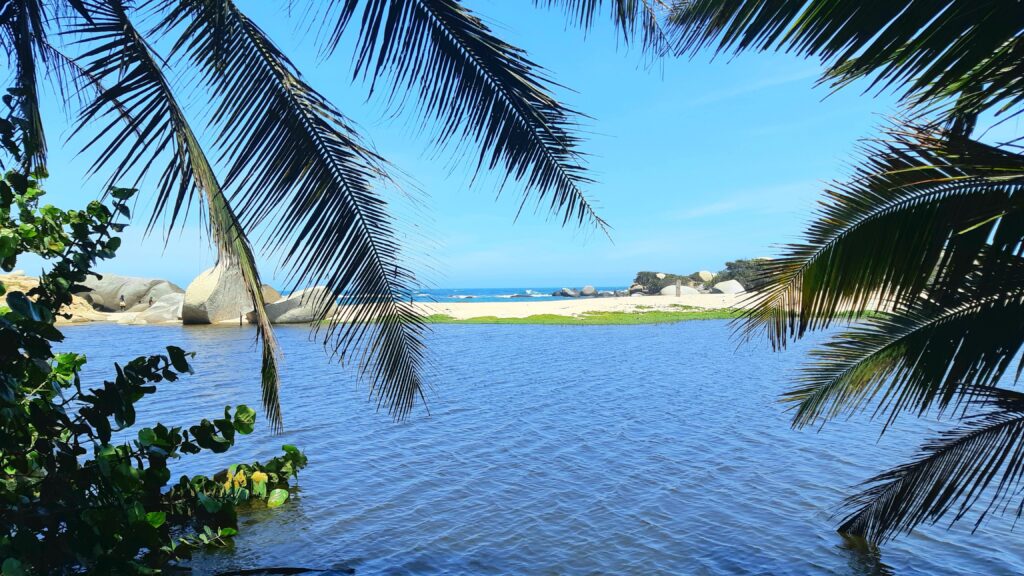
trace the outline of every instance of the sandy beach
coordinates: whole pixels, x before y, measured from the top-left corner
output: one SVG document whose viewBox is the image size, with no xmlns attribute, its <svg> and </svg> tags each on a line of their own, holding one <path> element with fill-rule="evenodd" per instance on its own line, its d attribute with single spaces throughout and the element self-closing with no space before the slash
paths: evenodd
<svg viewBox="0 0 1024 576">
<path fill-rule="evenodd" d="M 682 307 L 709 310 L 742 308 L 750 294 L 698 294 L 697 295 L 591 298 L 538 301 L 534 302 L 527 299 L 516 299 L 505 302 L 473 302 L 417 303 L 417 309 L 424 315 L 446 315 L 458 320 L 481 317 L 518 318 L 546 314 L 566 316 L 578 316 L 588 312 L 632 312 L 677 311 Z"/>
</svg>

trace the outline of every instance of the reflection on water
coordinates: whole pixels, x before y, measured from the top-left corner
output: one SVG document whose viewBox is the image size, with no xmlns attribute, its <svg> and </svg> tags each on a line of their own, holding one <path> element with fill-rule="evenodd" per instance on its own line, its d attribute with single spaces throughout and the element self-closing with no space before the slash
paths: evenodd
<svg viewBox="0 0 1024 576">
<path fill-rule="evenodd" d="M 881 555 L 878 547 L 869 544 L 862 538 L 841 536 L 842 540 L 838 547 L 849 559 L 848 567 L 851 574 L 856 574 L 876 576 L 891 576 L 895 574 L 891 568 L 881 561 Z"/>
<path fill-rule="evenodd" d="M 793 431 L 778 397 L 792 376 L 808 343 L 780 355 L 754 344 L 737 348 L 724 321 L 705 321 L 670 325 L 589 327 L 437 325 L 429 340 L 437 366 L 429 416 L 422 411 L 400 425 L 375 412 L 350 371 L 328 363 L 305 329 L 282 327 L 278 332 L 284 352 L 282 401 L 287 433 L 272 438 L 264 425 L 227 454 L 191 457 L 176 467 L 179 473 L 210 473 L 231 463 L 272 457 L 285 442 L 305 449 L 311 462 L 299 479 L 299 491 L 283 509 L 246 515 L 233 550 L 206 554 L 197 560 L 196 573 L 261 566 L 355 567 L 359 574 L 584 574 L 607 573 L 652 574 L 905 574 L 1021 573 L 1024 559 L 1008 520 L 997 519 L 971 536 L 968 527 L 929 527 L 872 552 L 836 535 L 830 514 L 856 483 L 913 455 L 919 440 L 944 425 L 907 419 L 879 440 L 878 426 L 860 419 L 815 430 Z M 95 325 L 68 327 L 65 348 L 89 353 L 88 376 L 108 377 L 112 361 L 159 351 L 166 343 L 197 351 L 196 376 L 171 384 L 141 406 L 139 421 L 184 426 L 221 413 L 224 404 L 259 405 L 258 360 L 249 327 L 140 327 Z"/>
</svg>

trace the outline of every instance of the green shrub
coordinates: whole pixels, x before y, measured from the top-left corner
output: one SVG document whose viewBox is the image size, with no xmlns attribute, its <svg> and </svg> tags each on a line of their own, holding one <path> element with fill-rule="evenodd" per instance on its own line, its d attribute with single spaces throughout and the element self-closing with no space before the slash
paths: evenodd
<svg viewBox="0 0 1024 576">
<path fill-rule="evenodd" d="M 694 284 L 693 279 L 689 276 L 685 276 L 673 274 L 665 274 L 665 278 L 659 278 L 656 272 L 643 271 L 638 272 L 632 283 L 642 285 L 645 289 L 644 291 L 649 294 L 658 294 L 661 290 L 667 286 L 675 286 L 676 280 L 680 280 L 684 286 L 690 286 Z"/>
<path fill-rule="evenodd" d="M 763 259 L 740 259 L 742 260 L 731 261 L 726 263 L 726 268 L 718 273 L 712 283 L 712 284 L 729 280 L 736 280 L 748 290 L 757 290 L 766 284 L 764 266 L 767 260 Z"/>
<path fill-rule="evenodd" d="M 233 466 L 213 477 L 182 477 L 171 486 L 168 461 L 206 450 L 222 454 L 234 444 L 237 436 L 252 433 L 256 414 L 247 406 L 225 407 L 223 415 L 185 429 L 157 424 L 140 429 L 131 444 L 111 444 L 113 433 L 136 425 L 135 403 L 161 386 L 193 372 L 188 361 L 193 355 L 171 345 L 164 354 L 136 358 L 113 367 L 113 379 L 87 387 L 78 375 L 87 358 L 79 353 L 53 353 L 52 343 L 64 340 L 54 321 L 98 260 L 112 257 L 119 245 L 117 215 L 129 216 L 127 202 L 134 190 L 112 188 L 112 209 L 96 201 L 81 211 L 62 211 L 50 205 L 38 205 L 43 192 L 29 175 L 9 171 L 0 183 L 0 267 L 10 272 L 21 254 L 32 253 L 52 262 L 52 267 L 29 292 L 0 290 L 6 305 L 0 305 L 0 554 L 4 576 L 28 574 L 146 574 L 186 557 L 195 547 L 223 545 L 237 530 L 236 508 L 251 501 L 274 508 L 287 498 L 288 483 L 306 463 L 306 457 L 294 447 L 284 446 L 284 454 L 267 462 Z"/>
</svg>

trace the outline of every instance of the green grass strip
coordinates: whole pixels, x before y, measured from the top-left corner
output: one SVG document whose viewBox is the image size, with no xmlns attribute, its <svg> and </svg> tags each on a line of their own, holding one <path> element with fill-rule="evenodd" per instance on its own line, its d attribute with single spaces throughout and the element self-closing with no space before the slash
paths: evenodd
<svg viewBox="0 0 1024 576">
<path fill-rule="evenodd" d="M 736 318 L 741 311 L 733 309 L 713 309 L 709 310 L 688 308 L 683 310 L 630 312 L 616 311 L 598 312 L 600 311 L 585 312 L 580 316 L 570 316 L 550 314 L 541 314 L 518 318 L 501 318 L 493 316 L 485 316 L 462 319 L 458 319 L 442 314 L 436 314 L 424 317 L 425 322 L 435 324 L 516 324 L 539 325 L 631 325 L 669 323 L 696 320 L 731 319 Z"/>
</svg>

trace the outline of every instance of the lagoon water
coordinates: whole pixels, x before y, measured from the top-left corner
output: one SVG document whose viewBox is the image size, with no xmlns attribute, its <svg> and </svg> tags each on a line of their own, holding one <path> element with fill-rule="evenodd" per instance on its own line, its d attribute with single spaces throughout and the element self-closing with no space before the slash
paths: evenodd
<svg viewBox="0 0 1024 576">
<path fill-rule="evenodd" d="M 428 339 L 434 363 L 429 417 L 422 409 L 400 425 L 375 410 L 350 370 L 330 363 L 304 327 L 278 327 L 284 354 L 282 395 L 286 432 L 274 438 L 263 424 L 226 454 L 186 457 L 175 467 L 177 473 L 211 473 L 231 463 L 270 458 L 284 442 L 300 446 L 310 458 L 291 500 L 277 511 L 260 510 L 244 516 L 233 549 L 203 554 L 195 560 L 195 574 L 263 566 L 352 567 L 360 574 L 1012 574 L 1024 572 L 1024 549 L 1010 519 L 995 519 L 972 534 L 970 521 L 947 532 L 944 525 L 924 528 L 870 553 L 845 544 L 829 515 L 858 482 L 913 455 L 920 440 L 948 425 L 906 418 L 880 439 L 878 424 L 861 417 L 817 430 L 792 431 L 784 406 L 777 402 L 816 336 L 779 355 L 760 343 L 737 347 L 726 321 L 705 321 L 663 325 L 578 327 L 437 325 Z M 186 426 L 221 413 L 225 404 L 259 406 L 258 360 L 250 327 L 139 327 L 96 324 L 67 327 L 61 350 L 87 352 L 86 383 L 112 375 L 111 362 L 157 352 L 170 343 L 197 352 L 196 375 L 168 385 L 142 404 L 138 422 Z"/>
</svg>

